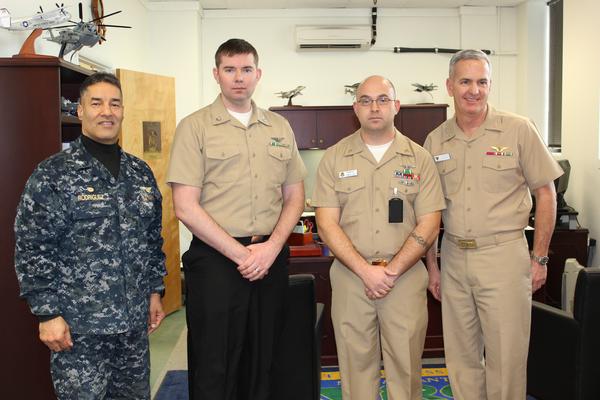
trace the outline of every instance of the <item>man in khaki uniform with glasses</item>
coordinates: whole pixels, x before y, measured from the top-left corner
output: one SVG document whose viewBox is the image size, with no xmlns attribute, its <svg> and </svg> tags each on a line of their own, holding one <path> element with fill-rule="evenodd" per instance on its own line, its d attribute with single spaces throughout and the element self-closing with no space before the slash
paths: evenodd
<svg viewBox="0 0 600 400">
<path fill-rule="evenodd" d="M 429 153 L 394 129 L 394 118 L 400 107 L 392 82 L 380 76 L 373 76 L 364 80 L 357 89 L 354 110 L 361 125 L 360 129 L 327 150 L 319 166 L 312 202 L 315 207 L 319 234 L 336 256 L 331 268 L 332 312 L 344 400 L 370 400 L 378 398 L 382 349 L 389 400 L 418 400 L 422 399 L 421 378 L 421 360 L 427 324 L 427 299 L 428 273 L 420 259 L 437 235 L 444 201 L 437 172 Z"/>
<path fill-rule="evenodd" d="M 496 110 L 487 103 L 491 82 L 491 65 L 487 56 L 478 50 L 464 50 L 454 55 L 450 62 L 449 77 L 446 82 L 448 93 L 454 98 L 455 116 L 433 131 L 428 137 L 424 146 L 433 156 L 440 174 L 447 206 L 443 213 L 444 231 L 441 252 L 441 290 L 435 245 L 426 255 L 435 295 L 439 300 L 441 292 L 445 356 L 454 398 L 458 400 L 521 400 L 526 398 L 526 370 L 529 338 L 532 293 L 545 284 L 548 248 L 555 222 L 556 204 L 553 180 L 562 174 L 531 121 L 523 117 Z M 523 230 L 527 224 L 532 203 L 530 191 L 536 196 L 534 244 L 531 259 Z"/>
<path fill-rule="evenodd" d="M 181 120 L 175 136 L 167 179 L 171 184 L 176 215 L 194 234 L 190 248 L 182 257 L 186 280 L 188 340 L 189 392 L 191 400 L 265 400 L 270 399 L 274 360 L 279 343 L 288 279 L 287 261 L 289 252 L 285 243 L 304 208 L 304 191 L 303 182 L 306 172 L 295 142 L 293 133 L 287 121 L 277 114 L 258 108 L 251 98 L 262 72 L 258 67 L 258 54 L 251 44 L 241 39 L 229 39 L 217 49 L 213 74 L 222 91 L 212 104 Z"/>
</svg>

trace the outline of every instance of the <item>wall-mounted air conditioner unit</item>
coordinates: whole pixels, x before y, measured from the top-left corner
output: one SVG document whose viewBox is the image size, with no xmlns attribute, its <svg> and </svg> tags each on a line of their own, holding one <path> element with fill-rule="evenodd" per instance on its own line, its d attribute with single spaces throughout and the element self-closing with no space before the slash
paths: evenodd
<svg viewBox="0 0 600 400">
<path fill-rule="evenodd" d="M 302 26 L 296 26 L 296 47 L 298 51 L 339 50 L 367 50 L 370 48 L 371 36 L 371 26 L 367 25 L 357 25 L 353 26 L 343 25 L 311 26 Z"/>
</svg>

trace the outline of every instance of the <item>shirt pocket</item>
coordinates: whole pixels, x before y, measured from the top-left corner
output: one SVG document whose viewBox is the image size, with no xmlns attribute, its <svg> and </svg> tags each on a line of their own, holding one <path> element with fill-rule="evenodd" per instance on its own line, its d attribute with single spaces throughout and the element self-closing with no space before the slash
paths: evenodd
<svg viewBox="0 0 600 400">
<path fill-rule="evenodd" d="M 206 147 L 206 174 L 212 182 L 217 182 L 221 183 L 235 181 L 239 176 L 241 169 L 239 163 L 240 155 L 240 151 L 239 147 L 232 145 L 219 145 L 221 146 Z"/>
<path fill-rule="evenodd" d="M 272 180 L 275 185 L 280 185 L 284 183 L 286 179 L 287 173 L 287 167 L 289 162 L 291 158 L 291 150 L 288 148 L 277 146 L 267 146 L 267 150 L 269 162 L 269 168 L 268 173 Z"/>
<path fill-rule="evenodd" d="M 334 188 L 341 208 L 343 208 L 343 214 L 348 215 L 355 215 L 365 212 L 364 207 L 368 207 L 368 199 L 364 197 L 365 189 L 365 182 L 363 177 L 358 176 L 354 177 L 340 179 L 335 183 Z"/>
<path fill-rule="evenodd" d="M 483 158 L 482 165 L 481 183 L 484 190 L 493 193 L 499 193 L 508 191 L 520 182 L 517 175 L 518 171 L 518 165 L 517 160 L 511 157 L 497 157 L 487 156 Z"/>
<path fill-rule="evenodd" d="M 110 203 L 105 201 L 81 201 L 75 206 L 72 217 L 73 219 L 73 227 L 71 233 L 71 244 L 74 250 L 81 253 L 93 253 L 109 251 L 114 251 L 116 242 L 118 240 L 114 225 L 116 222 L 114 220 L 115 211 Z"/>
<path fill-rule="evenodd" d="M 457 163 L 456 159 L 450 159 L 436 163 L 436 167 L 437 167 L 444 194 L 446 197 L 457 192 L 459 188 L 461 181 L 461 176 L 458 170 Z"/>
</svg>

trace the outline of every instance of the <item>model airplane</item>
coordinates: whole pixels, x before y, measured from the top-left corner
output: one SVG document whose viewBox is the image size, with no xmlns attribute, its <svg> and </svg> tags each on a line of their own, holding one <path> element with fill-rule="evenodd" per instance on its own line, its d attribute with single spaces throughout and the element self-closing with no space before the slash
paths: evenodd
<svg viewBox="0 0 600 400">
<path fill-rule="evenodd" d="M 357 89 L 360 84 L 360 82 L 358 82 L 351 85 L 344 85 L 345 90 L 344 93 L 345 94 L 349 94 L 353 96 L 355 96 L 356 92 Z"/>
<path fill-rule="evenodd" d="M 300 92 L 305 89 L 305 86 L 297 86 L 296 88 L 289 91 L 284 91 L 275 93 L 275 94 L 284 99 L 288 99 L 287 107 L 288 106 L 293 106 L 292 101 L 292 100 L 295 96 L 303 94 Z"/>
<path fill-rule="evenodd" d="M 437 89 L 437 85 L 435 85 L 432 83 L 428 85 L 423 85 L 418 83 L 414 83 L 411 85 L 417 88 L 413 91 L 420 92 L 424 92 L 428 94 L 431 98 L 433 103 L 433 96 L 430 92 Z"/>
<path fill-rule="evenodd" d="M 72 15 L 65 9 L 63 4 L 60 5 L 56 4 L 57 9 L 45 12 L 43 10 L 40 6 L 40 12 L 28 18 L 12 19 L 9 11 L 5 8 L 0 8 L 0 28 L 7 29 L 13 31 L 17 31 L 38 29 L 45 29 L 63 23 L 68 22 Z"/>
<path fill-rule="evenodd" d="M 99 23 L 102 19 L 120 13 L 120 10 L 86 22 L 83 21 L 82 3 L 79 3 L 79 16 L 80 22 L 72 22 L 72 25 L 61 26 L 49 28 L 51 37 L 46 39 L 61 45 L 58 57 L 62 58 L 67 54 L 71 52 L 74 54 L 85 46 L 92 47 L 101 41 L 106 39 L 98 33 L 98 27 L 132 28 L 130 26 L 114 25 L 110 25 Z M 61 29 L 56 36 L 53 32 L 52 29 Z"/>
</svg>

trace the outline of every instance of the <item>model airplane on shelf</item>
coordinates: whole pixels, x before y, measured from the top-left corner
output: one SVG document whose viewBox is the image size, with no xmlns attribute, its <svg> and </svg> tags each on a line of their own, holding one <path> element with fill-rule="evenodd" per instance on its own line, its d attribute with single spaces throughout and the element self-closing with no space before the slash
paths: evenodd
<svg viewBox="0 0 600 400">
<path fill-rule="evenodd" d="M 7 8 L 0 8 L 0 28 L 7 29 L 13 31 L 18 31 L 38 29 L 44 29 L 70 21 L 71 15 L 65 8 L 63 4 L 56 4 L 57 9 L 44 12 L 41 6 L 38 13 L 30 17 L 16 19 L 12 19 L 11 14 Z"/>
<path fill-rule="evenodd" d="M 68 21 L 73 25 L 60 26 L 49 28 L 51 37 L 46 39 L 61 45 L 58 57 L 63 58 L 67 54 L 71 52 L 75 53 L 80 50 L 85 46 L 92 47 L 101 41 L 106 40 L 98 31 L 98 28 L 106 27 L 125 28 L 131 28 L 131 26 L 115 25 L 102 24 L 102 19 L 119 13 L 122 11 L 117 11 L 91 20 L 87 22 L 83 21 L 82 3 L 79 3 L 79 22 Z M 60 29 L 57 35 L 53 34 L 53 29 Z"/>
<path fill-rule="evenodd" d="M 296 88 L 289 91 L 284 91 L 275 93 L 275 94 L 284 99 L 288 99 L 287 107 L 288 106 L 293 106 L 292 101 L 293 97 L 303 94 L 300 92 L 305 89 L 305 86 L 297 86 Z"/>
<path fill-rule="evenodd" d="M 360 82 L 358 82 L 351 85 L 344 85 L 345 90 L 344 93 L 345 94 L 350 94 L 351 96 L 355 96 L 356 92 L 357 89 L 360 84 Z"/>
<path fill-rule="evenodd" d="M 420 93 L 424 92 L 428 94 L 431 98 L 433 102 L 433 96 L 430 92 L 437 89 L 437 85 L 435 85 L 432 83 L 428 85 L 425 85 L 417 83 L 413 83 L 412 85 L 417 89 L 413 90 Z"/>
</svg>

